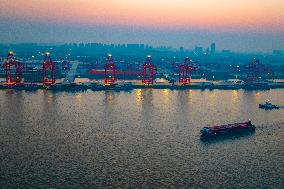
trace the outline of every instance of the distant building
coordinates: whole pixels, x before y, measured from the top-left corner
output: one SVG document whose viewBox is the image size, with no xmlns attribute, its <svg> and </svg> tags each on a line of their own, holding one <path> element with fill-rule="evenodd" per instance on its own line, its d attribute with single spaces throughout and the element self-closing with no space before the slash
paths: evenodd
<svg viewBox="0 0 284 189">
<path fill-rule="evenodd" d="M 205 51 L 206 55 L 209 55 L 210 51 L 209 47 L 208 49 L 207 47 Z"/>
<path fill-rule="evenodd" d="M 127 44 L 127 48 L 134 50 L 139 50 L 141 48 L 140 44 Z"/>
<path fill-rule="evenodd" d="M 284 51 L 278 50 L 273 50 L 273 55 L 283 55 L 284 53 Z"/>
<path fill-rule="evenodd" d="M 211 45 L 211 55 L 214 55 L 216 52 L 216 45 L 217 44 L 213 43 Z"/>
<path fill-rule="evenodd" d="M 222 50 L 222 52 L 221 53 L 225 55 L 233 53 L 229 50 Z"/>
<path fill-rule="evenodd" d="M 194 52 L 198 55 L 202 55 L 203 53 L 203 48 L 198 46 L 196 46 Z"/>
</svg>

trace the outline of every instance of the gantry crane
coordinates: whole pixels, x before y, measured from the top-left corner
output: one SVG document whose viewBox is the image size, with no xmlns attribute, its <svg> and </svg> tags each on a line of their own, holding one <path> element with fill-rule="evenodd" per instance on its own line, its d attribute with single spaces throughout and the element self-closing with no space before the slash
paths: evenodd
<svg viewBox="0 0 284 189">
<path fill-rule="evenodd" d="M 44 86 L 49 86 L 53 84 L 55 84 L 56 79 L 55 70 L 55 64 L 51 59 L 51 55 L 48 51 L 47 53 L 46 51 L 43 64 L 43 81 L 42 81 Z M 47 73 L 50 72 L 50 74 Z"/>
<path fill-rule="evenodd" d="M 179 74 L 179 82 L 181 85 L 185 85 L 190 84 L 191 80 L 190 81 L 192 72 L 193 71 L 198 69 L 192 65 L 192 61 L 188 58 L 190 57 L 186 57 L 184 63 L 178 66 Z"/>
<path fill-rule="evenodd" d="M 157 68 L 152 62 L 151 56 L 149 55 L 148 55 L 145 62 L 144 63 L 143 65 L 142 63 L 142 83 L 146 85 L 148 85 L 153 84 L 154 78 L 154 76 L 157 72 Z"/>
<path fill-rule="evenodd" d="M 6 61 L 4 64 L 6 77 L 6 85 L 11 86 L 19 85 L 20 84 L 22 80 L 21 76 L 21 72 L 23 69 L 23 64 L 21 62 L 17 61 L 15 57 L 13 52 L 11 50 L 8 54 Z M 12 72 L 13 66 L 15 70 L 15 74 L 12 73 Z M 14 77 L 12 76 L 15 75 Z"/>
<path fill-rule="evenodd" d="M 105 63 L 105 85 L 110 85 L 114 84 L 116 80 L 115 76 L 116 72 L 116 68 L 111 54 L 109 54 L 106 62 Z"/>
</svg>

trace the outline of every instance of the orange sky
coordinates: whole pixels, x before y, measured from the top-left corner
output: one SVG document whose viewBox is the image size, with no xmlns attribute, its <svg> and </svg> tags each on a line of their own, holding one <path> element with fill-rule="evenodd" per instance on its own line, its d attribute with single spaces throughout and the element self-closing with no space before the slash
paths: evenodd
<svg viewBox="0 0 284 189">
<path fill-rule="evenodd" d="M 153 27 L 158 28 L 183 29 L 187 30 L 192 28 L 199 29 L 218 30 L 227 31 L 238 30 L 265 32 L 284 32 L 284 0 L 190 0 L 0 0 L 0 16 L 5 18 L 22 19 L 36 21 L 42 21 L 62 23 L 64 22 L 88 25 L 98 24 L 105 25 L 113 25 L 151 28 Z"/>
</svg>

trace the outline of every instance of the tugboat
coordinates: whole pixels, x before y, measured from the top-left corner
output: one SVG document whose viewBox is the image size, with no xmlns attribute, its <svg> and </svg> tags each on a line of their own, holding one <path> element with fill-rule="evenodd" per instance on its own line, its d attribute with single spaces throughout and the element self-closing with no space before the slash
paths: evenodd
<svg viewBox="0 0 284 189">
<path fill-rule="evenodd" d="M 271 104 L 269 100 L 267 101 L 263 104 L 259 104 L 259 108 L 266 109 L 279 109 L 280 107 L 276 105 L 273 105 L 272 102 Z"/>
<path fill-rule="evenodd" d="M 219 137 L 224 137 L 233 135 L 238 134 L 253 132 L 255 131 L 255 127 L 250 121 L 247 122 L 230 124 L 217 126 L 207 127 L 202 128 L 200 132 L 201 132 L 201 139 L 213 139 Z"/>
</svg>

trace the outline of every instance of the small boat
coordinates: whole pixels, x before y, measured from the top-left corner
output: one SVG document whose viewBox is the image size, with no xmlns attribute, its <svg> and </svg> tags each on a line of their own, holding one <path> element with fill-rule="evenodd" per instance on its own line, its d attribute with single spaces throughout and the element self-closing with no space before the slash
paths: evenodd
<svg viewBox="0 0 284 189">
<path fill-rule="evenodd" d="M 263 104 L 259 104 L 259 108 L 266 109 L 279 109 L 280 107 L 276 105 L 273 105 L 273 104 L 268 101 L 270 100 L 267 101 Z"/>
<path fill-rule="evenodd" d="M 221 137 L 238 134 L 250 132 L 254 132 L 255 131 L 255 127 L 250 121 L 246 122 L 240 123 L 235 123 L 231 124 L 223 125 L 209 127 L 205 127 L 201 129 L 201 138 L 204 139 L 210 139 L 214 138 Z"/>
</svg>

